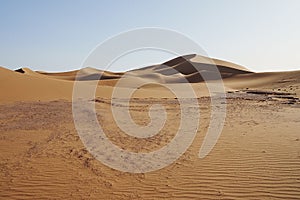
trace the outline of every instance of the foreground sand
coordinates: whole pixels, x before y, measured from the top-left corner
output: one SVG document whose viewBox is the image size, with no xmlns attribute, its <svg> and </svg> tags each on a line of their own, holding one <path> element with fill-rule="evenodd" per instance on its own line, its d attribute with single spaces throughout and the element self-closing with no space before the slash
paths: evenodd
<svg viewBox="0 0 300 200">
<path fill-rule="evenodd" d="M 195 140 L 186 153 L 170 166 L 154 172 L 138 174 L 125 173 L 110 168 L 97 161 L 84 147 L 74 127 L 71 98 L 73 85 L 72 80 L 73 73 L 50 75 L 28 71 L 28 73 L 19 73 L 1 69 L 0 85 L 1 89 L 0 124 L 0 199 L 7 199 L 160 199 L 298 199 L 300 195 L 300 143 L 299 98 L 300 76 L 298 72 L 262 73 L 239 73 L 224 79 L 227 92 L 227 115 L 224 128 L 219 140 L 209 155 L 202 159 L 198 158 L 198 153 L 209 123 L 210 109 L 210 100 L 205 93 L 197 94 L 201 112 L 200 124 Z M 167 108 L 168 119 L 162 131 L 156 136 L 146 139 L 139 139 L 127 136 L 112 121 L 110 96 L 115 80 L 103 80 L 104 86 L 100 87 L 95 99 L 98 119 L 103 126 L 105 132 L 112 142 L 134 152 L 147 152 L 161 147 L 170 141 L 178 127 L 178 101 L 166 90 L 153 85 L 140 89 L 131 102 L 129 109 L 136 123 L 145 124 L 149 123 L 148 106 L 158 102 Z M 203 87 L 201 81 L 193 83 L 193 88 L 200 91 Z"/>
<path fill-rule="evenodd" d="M 77 134 L 72 121 L 71 103 L 64 101 L 15 103 L 1 106 L 1 114 L 0 119 L 1 129 L 0 152 L 1 150 L 0 193 L 1 198 L 17 199 L 48 198 L 63 199 L 67 198 L 86 199 L 142 199 L 165 198 L 226 199 L 231 198 L 242 199 L 249 198 L 254 199 L 299 198 L 300 192 L 300 136 L 299 132 L 300 126 L 298 108 L 278 102 L 270 102 L 253 99 L 249 100 L 232 98 L 228 103 L 228 113 L 224 130 L 217 144 L 211 153 L 202 160 L 197 157 L 207 124 L 208 112 L 204 107 L 208 102 L 204 99 L 200 99 L 202 107 L 202 122 L 195 141 L 187 153 L 170 166 L 158 171 L 144 174 L 136 174 L 124 173 L 108 168 L 96 160 L 86 151 Z M 120 131 L 113 125 L 107 125 L 104 130 L 108 132 L 110 138 L 117 144 L 133 150 L 140 150 L 145 147 L 152 148 L 162 145 L 168 140 L 168 136 L 140 142 L 119 137 Z M 137 102 L 132 105 L 132 109 L 139 109 L 141 105 Z M 173 108 L 170 118 L 175 118 L 177 111 Z M 99 109 L 106 109 L 107 105 L 100 102 Z M 103 118 L 109 119 L 109 115 L 102 112 Z M 171 132 L 171 125 L 167 125 L 167 129 Z M 163 103 L 171 100 L 158 100 Z"/>
</svg>

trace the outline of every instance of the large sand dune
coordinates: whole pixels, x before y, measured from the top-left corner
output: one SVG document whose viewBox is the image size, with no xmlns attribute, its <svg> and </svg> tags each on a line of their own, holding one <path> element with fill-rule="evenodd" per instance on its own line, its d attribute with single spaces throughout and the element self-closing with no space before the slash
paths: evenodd
<svg viewBox="0 0 300 200">
<path fill-rule="evenodd" d="M 0 199 L 300 199 L 300 127 L 299 115 L 300 103 L 300 71 L 288 72 L 273 72 L 255 73 L 237 64 L 215 59 L 211 60 L 199 55 L 188 55 L 173 59 L 164 63 L 120 73 L 88 68 L 68 72 L 50 73 L 23 68 L 13 71 L 4 68 L 0 68 L 0 190 Z M 195 91 L 201 112 L 200 123 L 195 140 L 189 149 L 174 163 L 160 170 L 148 173 L 134 174 L 117 171 L 106 166 L 94 158 L 85 148 L 79 137 L 74 125 L 72 113 L 72 98 L 73 86 L 76 79 L 88 84 L 100 78 L 95 96 L 91 101 L 95 102 L 98 120 L 108 137 L 114 144 L 134 152 L 148 152 L 160 148 L 170 142 L 179 126 L 180 114 L 179 103 L 173 93 L 164 87 L 169 85 L 180 88 L 189 82 Z M 120 80 L 124 83 L 118 86 L 124 91 L 130 90 L 140 84 L 147 84 L 136 90 L 128 108 L 136 124 L 146 125 L 150 120 L 148 115 L 149 107 L 154 104 L 161 104 L 165 106 L 168 118 L 162 130 L 155 136 L 144 139 L 128 136 L 115 124 L 110 107 L 122 105 L 122 98 L 119 105 L 111 105 L 111 94 Z M 204 159 L 199 159 L 198 153 L 208 127 L 211 110 L 209 94 L 203 78 L 204 74 L 206 81 L 215 82 L 222 77 L 224 83 L 227 97 L 227 116 L 221 136 L 214 148 Z"/>
</svg>

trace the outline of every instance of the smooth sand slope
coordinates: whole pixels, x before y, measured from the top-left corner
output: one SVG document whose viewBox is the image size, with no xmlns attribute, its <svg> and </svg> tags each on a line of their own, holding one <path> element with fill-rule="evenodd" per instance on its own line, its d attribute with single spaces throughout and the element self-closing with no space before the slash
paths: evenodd
<svg viewBox="0 0 300 200">
<path fill-rule="evenodd" d="M 38 72 L 23 68 L 16 71 L 0 68 L 0 199 L 300 199 L 300 123 L 299 119 L 300 71 L 288 72 L 256 73 L 234 63 L 213 59 L 215 66 L 206 58 L 196 55 L 187 55 L 156 65 L 121 73 L 116 73 L 89 68 L 78 71 L 56 73 Z M 81 141 L 75 128 L 72 113 L 72 96 L 74 80 L 82 81 L 87 84 L 93 84 L 100 76 L 95 96 L 89 100 L 94 102 L 98 120 L 108 138 L 116 145 L 133 152 L 150 152 L 163 147 L 171 141 L 180 126 L 180 105 L 174 94 L 164 87 L 170 85 L 177 88 L 183 88 L 190 82 L 196 94 L 200 109 L 200 123 L 195 140 L 190 147 L 176 162 L 160 170 L 148 173 L 134 174 L 117 171 L 108 167 L 97 160 L 88 152 Z M 116 86 L 125 92 L 136 88 L 128 108 L 135 123 L 145 126 L 150 122 L 149 109 L 152 104 L 162 104 L 166 109 L 168 120 L 157 135 L 142 139 L 130 136 L 123 132 L 114 121 L 111 108 L 126 107 L 122 99 L 116 99 L 117 103 L 111 104 L 111 96 Z M 203 79 L 215 84 L 221 76 L 226 89 L 227 109 L 225 126 L 217 143 L 209 155 L 202 159 L 198 157 L 199 149 L 204 139 L 210 120 L 211 108 L 209 94 Z M 147 84 L 137 89 L 137 84 Z M 118 85 L 121 79 L 123 84 Z M 111 153 L 109 148 L 106 153 Z"/>
</svg>

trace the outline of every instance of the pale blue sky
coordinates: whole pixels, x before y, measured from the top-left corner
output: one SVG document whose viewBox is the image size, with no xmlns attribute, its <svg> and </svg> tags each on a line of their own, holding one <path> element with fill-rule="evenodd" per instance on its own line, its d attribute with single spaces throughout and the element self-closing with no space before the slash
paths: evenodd
<svg viewBox="0 0 300 200">
<path fill-rule="evenodd" d="M 139 0 L 134 1 L 126 0 L 109 0 L 105 1 L 95 0 L 6 0 L 0 0 L 0 65 L 12 69 L 23 67 L 29 67 L 36 70 L 53 71 L 65 71 L 79 68 L 83 60 L 95 46 L 111 36 L 130 29 L 142 27 L 160 27 L 178 31 L 188 36 L 202 46 L 209 56 L 227 60 L 243 65 L 254 71 L 272 71 L 300 69 L 300 0 L 209 0 L 205 1 L 197 0 Z M 167 57 L 157 56 L 156 62 L 163 61 Z M 132 68 L 132 66 L 120 66 L 121 69 Z M 139 60 L 143 64 L 147 64 L 148 60 Z"/>
</svg>

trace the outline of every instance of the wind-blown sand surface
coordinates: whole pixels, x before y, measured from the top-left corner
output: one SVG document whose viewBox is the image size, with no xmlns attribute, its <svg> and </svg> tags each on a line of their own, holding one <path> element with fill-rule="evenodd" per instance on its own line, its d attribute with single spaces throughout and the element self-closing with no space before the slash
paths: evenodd
<svg viewBox="0 0 300 200">
<path fill-rule="evenodd" d="M 196 93 L 201 112 L 200 123 L 196 137 L 190 148 L 174 163 L 158 171 L 136 174 L 121 172 L 110 168 L 95 159 L 86 149 L 80 139 L 74 125 L 72 113 L 72 93 L 77 71 L 58 73 L 35 72 L 25 68 L 14 72 L 0 67 L 0 199 L 7 199 L 300 199 L 300 105 L 299 101 L 300 89 L 300 71 L 290 72 L 255 73 L 232 63 L 214 59 L 224 81 L 227 98 L 227 114 L 224 128 L 218 142 L 208 156 L 202 159 L 197 156 L 207 130 L 211 113 L 210 100 L 205 84 L 198 71 L 207 74 L 214 73 L 212 66 L 201 56 L 190 55 L 177 58 L 160 65 L 156 65 L 123 73 L 115 73 L 89 68 L 84 69 L 78 80 L 89 83 L 102 75 L 94 99 L 98 120 L 107 136 L 114 144 L 134 152 L 148 152 L 160 148 L 170 142 L 179 127 L 180 117 L 179 102 L 171 92 L 158 84 L 172 84 L 181 88 L 185 78 L 190 82 Z M 140 139 L 129 136 L 122 132 L 113 120 L 111 110 L 111 97 L 114 86 L 123 75 L 125 82 L 122 89 L 126 91 L 140 83 L 151 83 L 138 89 L 131 100 L 129 109 L 133 119 L 137 124 L 146 125 L 150 120 L 148 115 L 149 107 L 153 104 L 162 104 L 167 109 L 168 119 L 160 133 L 150 138 Z"/>
</svg>

